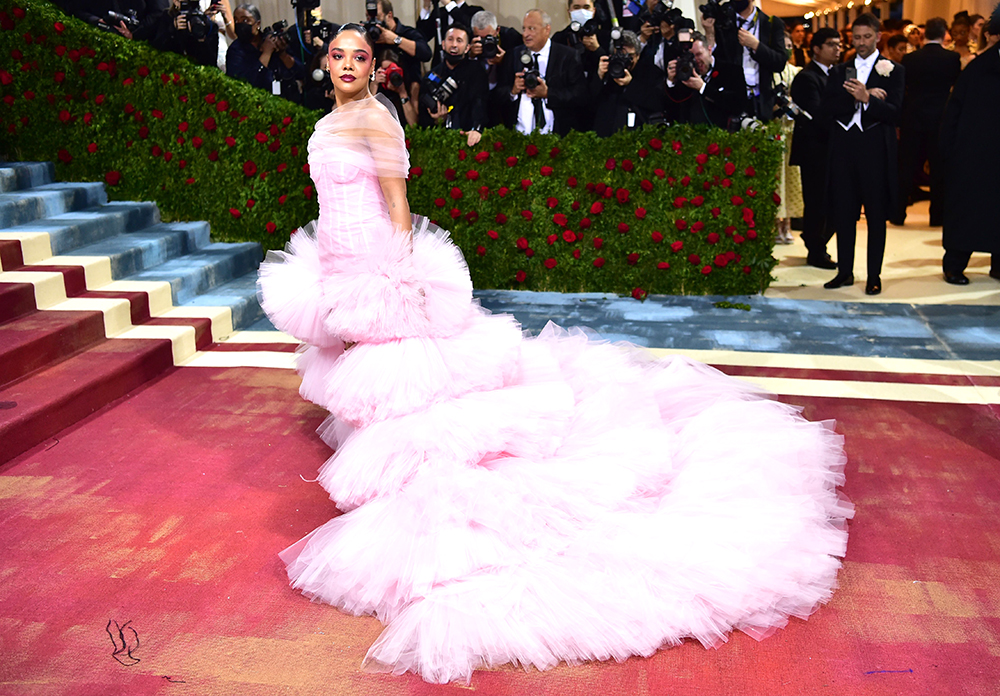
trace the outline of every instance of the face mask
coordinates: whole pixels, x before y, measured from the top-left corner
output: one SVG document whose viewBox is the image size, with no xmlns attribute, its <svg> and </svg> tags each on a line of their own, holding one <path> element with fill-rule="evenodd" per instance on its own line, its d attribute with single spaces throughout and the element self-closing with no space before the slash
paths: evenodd
<svg viewBox="0 0 1000 696">
<path fill-rule="evenodd" d="M 252 41 L 253 35 L 253 26 L 239 22 L 235 28 L 237 39 L 246 42 Z"/>
<path fill-rule="evenodd" d="M 581 25 L 585 24 L 588 21 L 594 17 L 594 11 L 583 9 L 577 9 L 570 12 L 571 21 L 577 22 Z"/>
<path fill-rule="evenodd" d="M 460 64 L 465 58 L 465 54 L 454 55 L 445 52 L 445 61 L 453 68 Z"/>
<path fill-rule="evenodd" d="M 786 59 L 790 61 L 791 60 L 792 60 L 793 53 L 793 49 L 786 49 Z"/>
<path fill-rule="evenodd" d="M 733 8 L 737 13 L 741 13 L 747 9 L 750 4 L 750 0 L 731 0 L 731 4 Z"/>
</svg>

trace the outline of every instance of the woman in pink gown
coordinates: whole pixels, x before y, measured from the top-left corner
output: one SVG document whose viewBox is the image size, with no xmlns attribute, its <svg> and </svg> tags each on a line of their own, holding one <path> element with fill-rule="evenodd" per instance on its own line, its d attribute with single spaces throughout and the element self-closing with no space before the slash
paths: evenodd
<svg viewBox="0 0 1000 696">
<path fill-rule="evenodd" d="M 793 408 L 707 366 L 680 357 L 657 360 L 632 345 L 613 345 L 550 325 L 535 338 L 525 337 L 512 316 L 490 314 L 474 303 L 467 266 L 445 232 L 410 214 L 404 195 L 408 161 L 402 129 L 386 105 L 368 94 L 373 49 L 356 26 L 347 25 L 330 45 L 330 68 L 337 94 L 337 109 L 319 121 L 309 144 L 309 163 L 320 201 L 320 218 L 262 265 L 258 284 L 262 305 L 276 327 L 309 344 L 299 362 L 302 396 L 331 412 L 318 433 L 336 452 L 320 469 L 319 480 L 343 513 L 282 552 L 293 588 L 352 614 L 373 614 L 387 626 L 365 657 L 368 665 L 398 673 L 413 671 L 432 683 L 471 679 L 472 670 L 510 663 L 537 667 L 649 654 L 689 638 L 718 647 L 735 628 L 762 639 L 794 617 L 806 618 L 832 596 L 853 509 L 838 493 L 845 462 L 842 441 L 829 423 L 809 423 Z"/>
</svg>

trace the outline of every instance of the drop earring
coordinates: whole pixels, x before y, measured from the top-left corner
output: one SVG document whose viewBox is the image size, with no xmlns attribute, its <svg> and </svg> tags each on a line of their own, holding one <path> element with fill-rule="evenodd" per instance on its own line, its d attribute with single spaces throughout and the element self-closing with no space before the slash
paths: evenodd
<svg viewBox="0 0 1000 696">
<path fill-rule="evenodd" d="M 375 75 L 374 70 L 371 74 L 370 72 L 369 82 L 374 82 L 375 78 Z"/>
</svg>

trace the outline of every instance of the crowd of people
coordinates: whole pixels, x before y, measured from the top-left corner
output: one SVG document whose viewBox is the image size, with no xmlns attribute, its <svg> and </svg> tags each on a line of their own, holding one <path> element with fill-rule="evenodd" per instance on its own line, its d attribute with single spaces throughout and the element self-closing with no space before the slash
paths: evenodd
<svg viewBox="0 0 1000 696">
<path fill-rule="evenodd" d="M 800 218 L 808 265 L 839 271 L 826 288 L 852 285 L 856 225 L 863 207 L 868 228 L 867 293 L 879 294 L 887 223 L 903 225 L 908 205 L 930 190 L 930 225 L 945 227 L 944 278 L 950 283 L 969 283 L 963 272 L 973 251 L 992 251 L 991 243 L 957 230 L 976 219 L 954 212 L 963 191 L 947 182 L 965 179 L 953 151 L 964 144 L 961 112 L 983 89 L 977 86 L 965 105 L 950 95 L 962 72 L 974 64 L 994 61 L 1000 28 L 996 12 L 991 20 L 961 11 L 950 22 L 936 17 L 919 26 L 907 20 L 880 20 L 866 12 L 842 31 L 786 23 L 759 10 L 756 0 L 709 1 L 700 7 L 703 33 L 694 30 L 695 23 L 661 0 L 630 0 L 617 23 L 609 15 L 609 5 L 591 0 L 567 0 L 564 29 L 554 30 L 552 17 L 538 9 L 527 11 L 520 27 L 502 27 L 494 14 L 470 3 L 424 0 L 415 28 L 403 25 L 389 0 L 367 3 L 365 29 L 376 43 L 376 70 L 371 87 L 391 102 L 403 124 L 461 130 L 473 146 L 485 128 L 503 125 L 528 134 L 593 130 L 599 137 L 645 124 L 694 123 L 736 130 L 751 124 L 782 118 L 790 143 L 784 172 L 777 242 L 791 242 L 791 218 Z M 256 6 L 221 0 L 63 0 L 69 11 L 98 26 L 185 56 L 204 65 L 218 65 L 231 76 L 311 108 L 327 111 L 333 106 L 326 41 L 340 28 L 320 19 L 317 3 L 299 2 L 295 24 L 265 24 Z M 826 250 L 836 233 L 837 261 Z M 1000 255 L 990 275 L 1000 279 Z"/>
</svg>

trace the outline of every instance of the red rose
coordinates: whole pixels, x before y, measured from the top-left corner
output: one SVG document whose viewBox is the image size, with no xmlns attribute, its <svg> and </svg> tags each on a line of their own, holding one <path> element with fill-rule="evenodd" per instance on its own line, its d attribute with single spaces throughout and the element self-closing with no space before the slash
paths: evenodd
<svg viewBox="0 0 1000 696">
<path fill-rule="evenodd" d="M 478 245 L 476 251 L 477 255 L 482 256 L 480 257 L 485 256 L 486 252 L 486 248 L 480 245 Z"/>
<path fill-rule="evenodd" d="M 632 161 L 628 159 L 624 159 L 622 163 L 622 169 L 625 171 L 633 171 L 634 165 Z"/>
<path fill-rule="evenodd" d="M 707 151 L 709 155 L 718 155 L 720 151 L 719 145 L 716 143 L 712 143 L 708 146 Z"/>
<path fill-rule="evenodd" d="M 553 223 L 561 227 L 565 227 L 568 223 L 568 219 L 566 215 L 561 213 L 558 213 L 553 216 Z"/>
<path fill-rule="evenodd" d="M 746 274 L 750 274 L 751 272 L 751 267 L 749 266 L 744 266 L 743 269 L 743 273 Z"/>
<path fill-rule="evenodd" d="M 568 243 L 573 243 L 577 240 L 577 236 L 573 231 L 569 230 L 565 230 L 562 234 L 563 240 Z"/>
<path fill-rule="evenodd" d="M 772 195 L 772 199 L 773 201 L 776 205 L 780 205 L 781 201 L 781 199 L 780 195 L 776 192 L 775 191 Z"/>
<path fill-rule="evenodd" d="M 751 198 L 755 197 L 757 193 L 755 189 L 748 187 L 746 190 L 746 195 Z"/>
<path fill-rule="evenodd" d="M 236 143 L 236 139 L 230 136 L 225 138 L 225 144 L 229 147 L 233 147 Z"/>
<path fill-rule="evenodd" d="M 452 219 L 456 219 L 460 217 L 461 213 L 459 209 L 457 208 L 452 208 L 449 212 L 449 214 Z"/>
<path fill-rule="evenodd" d="M 506 187 L 501 187 L 497 192 L 500 197 L 502 198 L 506 196 L 509 192 L 509 189 Z"/>
<path fill-rule="evenodd" d="M 711 182 L 706 180 L 703 184 L 703 190 L 707 191 L 711 189 L 712 184 Z"/>
<path fill-rule="evenodd" d="M 577 179 L 574 177 L 570 177 L 567 181 L 567 186 L 571 188 L 576 188 L 578 184 Z"/>
<path fill-rule="evenodd" d="M 498 239 L 499 235 L 496 231 L 491 229 L 487 231 L 487 236 L 494 240 Z"/>
<path fill-rule="evenodd" d="M 463 197 L 463 193 L 460 188 L 456 187 L 451 187 L 449 194 L 452 199 L 455 200 L 461 199 Z"/>
<path fill-rule="evenodd" d="M 731 199 L 731 203 L 735 206 L 739 206 L 743 205 L 744 201 L 743 198 L 737 195 L 734 195 Z"/>
<path fill-rule="evenodd" d="M 204 96 L 204 101 L 209 104 L 214 104 L 216 101 L 216 95 L 213 93 L 209 93 Z"/>
<path fill-rule="evenodd" d="M 255 202 L 256 203 L 254 199 L 248 199 L 246 203 L 246 208 L 251 209 L 255 206 Z"/>
<path fill-rule="evenodd" d="M 529 248 L 525 250 L 525 256 L 529 258 L 533 257 L 535 253 L 533 249 L 529 247 Z"/>
<path fill-rule="evenodd" d="M 684 197 L 676 197 L 673 202 L 674 207 L 679 209 L 683 207 L 688 201 L 688 199 Z"/>
<path fill-rule="evenodd" d="M 189 128 L 189 124 L 186 122 L 181 122 L 178 126 L 178 130 L 182 132 L 187 132 Z"/>
<path fill-rule="evenodd" d="M 599 237 L 595 237 L 593 240 L 593 245 L 595 249 L 600 249 L 603 245 L 603 239 Z"/>
<path fill-rule="evenodd" d="M 701 153 L 696 156 L 696 161 L 698 165 L 704 165 L 708 159 L 708 154 Z"/>
<path fill-rule="evenodd" d="M 508 221 L 508 217 L 502 213 L 498 213 L 495 218 L 495 221 L 499 224 L 504 224 Z"/>
<path fill-rule="evenodd" d="M 121 172 L 113 170 L 106 173 L 105 178 L 106 183 L 111 186 L 116 186 L 120 183 L 121 179 Z"/>
<path fill-rule="evenodd" d="M 243 166 L 243 171 L 244 175 L 248 177 L 253 176 L 257 173 L 257 165 L 252 161 L 246 161 Z"/>
<path fill-rule="evenodd" d="M 677 253 L 683 249 L 683 241 L 675 241 L 671 243 L 671 250 L 675 253 Z"/>
<path fill-rule="evenodd" d="M 593 266 L 596 268 L 602 268 L 605 263 L 605 259 L 602 257 L 596 257 L 593 262 Z"/>
<path fill-rule="evenodd" d="M 547 207 L 552 208 L 557 207 L 559 200 L 553 197 L 550 197 L 546 199 L 546 203 Z"/>
<path fill-rule="evenodd" d="M 720 184 L 720 185 L 725 188 L 729 188 L 730 187 L 732 182 L 729 178 L 724 178 Z"/>
<path fill-rule="evenodd" d="M 707 235 L 707 241 L 711 244 L 715 244 L 719 241 L 720 237 L 717 233 L 713 232 Z"/>
<path fill-rule="evenodd" d="M 751 240 L 753 240 L 757 238 L 757 234 L 755 230 L 752 229 L 747 231 L 747 238 Z"/>
<path fill-rule="evenodd" d="M 657 264 L 657 268 L 661 270 L 666 270 L 670 268 L 670 266 L 669 262 L 663 261 L 662 261 Z"/>
<path fill-rule="evenodd" d="M 579 248 L 575 248 L 574 250 L 573 248 L 572 254 L 573 258 L 578 259 L 582 258 L 581 257 L 581 251 Z"/>
<path fill-rule="evenodd" d="M 255 135 L 255 139 L 260 143 L 264 143 L 268 141 L 268 135 L 263 132 L 259 132 Z"/>
<path fill-rule="evenodd" d="M 287 164 L 285 163 L 280 163 L 277 168 L 276 170 L 278 173 L 282 173 L 287 170 Z"/>
<path fill-rule="evenodd" d="M 643 179 L 640 184 L 640 188 L 645 192 L 649 193 L 653 190 L 653 186 L 652 182 L 647 179 Z"/>
<path fill-rule="evenodd" d="M 173 153 L 168 151 L 164 153 L 164 160 L 168 162 L 172 160 L 173 154 Z"/>
<path fill-rule="evenodd" d="M 549 153 L 550 158 L 555 158 L 559 155 L 561 151 L 558 147 L 552 147 Z"/>
<path fill-rule="evenodd" d="M 153 145 L 151 149 L 151 154 L 155 157 L 159 157 L 163 152 L 161 148 L 157 145 Z"/>
<path fill-rule="evenodd" d="M 754 212 L 750 207 L 745 207 L 742 212 L 742 217 L 745 223 L 750 224 L 752 227 L 752 223 L 754 216 Z"/>
<path fill-rule="evenodd" d="M 643 300 L 647 295 L 646 291 L 639 287 L 635 287 L 632 292 L 632 297 L 638 300 Z"/>
<path fill-rule="evenodd" d="M 630 228 L 628 224 L 623 222 L 618 224 L 617 228 L 620 233 L 624 234 L 628 232 Z"/>
<path fill-rule="evenodd" d="M 557 262 L 556 259 L 550 257 L 544 261 L 544 265 L 546 268 L 551 270 L 557 266 Z"/>
<path fill-rule="evenodd" d="M 645 148 L 640 148 L 637 153 L 640 158 L 644 158 L 648 156 L 649 155 L 649 151 Z"/>
<path fill-rule="evenodd" d="M 726 256 L 728 260 L 732 261 L 735 260 L 739 260 L 737 254 L 733 251 L 731 250 L 726 252 Z"/>
<path fill-rule="evenodd" d="M 589 218 L 583 217 L 585 218 L 582 218 L 578 226 L 582 229 L 584 229 L 589 228 L 591 224 L 591 220 Z"/>
<path fill-rule="evenodd" d="M 537 147 L 533 144 L 528 144 L 525 151 L 527 155 L 532 157 L 537 155 L 539 151 Z"/>
<path fill-rule="evenodd" d="M 266 224 L 265 228 L 268 234 L 274 234 L 277 228 L 276 224 L 272 221 L 270 221 Z"/>
<path fill-rule="evenodd" d="M 675 154 L 681 154 L 682 150 L 682 144 L 678 141 L 673 141 L 672 144 L 672 149 L 674 150 Z"/>
<path fill-rule="evenodd" d="M 645 208 L 640 207 L 636 209 L 635 214 L 636 218 L 640 219 L 644 219 L 648 213 Z"/>
<path fill-rule="evenodd" d="M 686 220 L 682 219 L 678 219 L 675 223 L 676 228 L 681 231 L 687 228 L 687 224 Z"/>
<path fill-rule="evenodd" d="M 630 253 L 627 257 L 627 263 L 630 265 L 634 265 L 638 262 L 640 255 L 637 253 Z"/>
<path fill-rule="evenodd" d="M 724 166 L 724 171 L 727 176 L 731 176 L 736 172 L 736 167 L 734 163 L 730 162 L 726 162 Z"/>
<path fill-rule="evenodd" d="M 523 283 L 526 279 L 526 273 L 522 270 L 518 270 L 515 275 L 515 280 L 519 283 Z"/>
<path fill-rule="evenodd" d="M 663 179 L 666 175 L 665 171 L 660 168 L 658 168 L 654 170 L 654 175 L 661 179 Z"/>
<path fill-rule="evenodd" d="M 735 244 L 742 244 L 745 240 L 744 236 L 738 235 L 734 235 L 733 240 Z"/>
<path fill-rule="evenodd" d="M 455 170 L 451 168 L 447 168 L 444 173 L 444 178 L 449 181 L 453 181 L 456 176 Z"/>
<path fill-rule="evenodd" d="M 517 164 L 518 160 L 519 159 L 515 156 L 510 156 L 506 158 L 506 163 L 508 167 L 513 167 Z"/>
<path fill-rule="evenodd" d="M 711 211 L 713 218 L 718 218 L 721 213 L 721 211 L 718 207 L 714 207 Z"/>
<path fill-rule="evenodd" d="M 178 136 L 176 140 L 177 144 L 179 145 L 183 145 L 186 141 L 184 137 L 182 136 Z"/>
<path fill-rule="evenodd" d="M 693 253 L 688 256 L 688 261 L 693 265 L 698 265 L 701 263 L 701 259 L 699 255 Z"/>
<path fill-rule="evenodd" d="M 122 81 L 123 86 L 131 86 L 134 82 L 133 78 L 130 77 L 125 79 Z"/>
<path fill-rule="evenodd" d="M 711 273 L 713 268 L 709 265 L 705 265 L 701 270 L 701 274 L 703 275 L 707 275 Z"/>
<path fill-rule="evenodd" d="M 479 216 L 478 212 L 473 210 L 468 212 L 465 216 L 465 220 L 470 223 L 474 223 L 478 220 Z"/>
<path fill-rule="evenodd" d="M 97 144 L 93 142 L 89 144 L 88 144 L 87 148 L 88 152 L 92 154 L 97 152 L 98 148 Z"/>
<path fill-rule="evenodd" d="M 241 216 L 241 211 L 238 211 L 240 210 L 234 208 L 230 208 L 229 211 L 234 218 L 240 218 Z"/>
<path fill-rule="evenodd" d="M 695 221 L 692 226 L 692 233 L 696 233 L 701 231 L 704 227 L 704 223 L 700 221 Z"/>
<path fill-rule="evenodd" d="M 518 249 L 525 250 L 528 248 L 528 242 L 525 237 L 521 237 L 516 240 L 515 244 Z"/>
<path fill-rule="evenodd" d="M 311 198 L 314 192 L 314 189 L 312 185 L 307 185 L 303 190 L 304 196 L 307 200 Z"/>
<path fill-rule="evenodd" d="M 58 117 L 61 122 L 65 123 L 71 120 L 72 116 L 68 110 L 61 110 Z"/>
<path fill-rule="evenodd" d="M 284 205 L 287 200 L 287 195 L 283 195 L 279 196 L 278 201 L 280 205 Z"/>
<path fill-rule="evenodd" d="M 142 140 L 148 138 L 149 132 L 149 128 L 143 125 L 139 130 L 137 134 Z"/>
<path fill-rule="evenodd" d="M 603 196 L 608 187 L 604 182 L 596 184 L 595 189 L 596 193 Z"/>
<path fill-rule="evenodd" d="M 23 94 L 24 98 L 29 101 L 34 100 L 36 96 L 34 92 L 30 90 L 26 90 Z M 102 96 L 104 95 L 99 95 Z"/>
<path fill-rule="evenodd" d="M 658 151 L 662 149 L 662 142 L 659 138 L 654 138 L 649 141 L 650 147 L 654 150 Z"/>
<path fill-rule="evenodd" d="M 203 140 L 199 137 L 196 136 L 191 139 L 192 146 L 196 149 L 202 148 Z"/>
<path fill-rule="evenodd" d="M 623 204 L 629 200 L 630 192 L 626 189 L 620 188 L 614 193 L 619 203 Z"/>
<path fill-rule="evenodd" d="M 532 185 L 532 181 L 529 179 L 525 179 L 521 181 L 521 184 L 522 190 L 526 190 Z"/>
<path fill-rule="evenodd" d="M 571 205 L 571 210 L 575 211 L 579 210 L 581 204 L 578 200 L 574 200 Z"/>
<path fill-rule="evenodd" d="M 726 254 L 720 254 L 715 256 L 714 260 L 714 264 L 719 267 L 724 267 L 728 264 L 729 260 Z"/>
<path fill-rule="evenodd" d="M 522 210 L 520 214 L 524 219 L 528 221 L 532 220 L 533 216 L 533 212 L 529 210 Z"/>
<path fill-rule="evenodd" d="M 550 176 L 555 170 L 550 166 L 546 165 L 541 167 L 540 172 L 542 176 Z"/>
<path fill-rule="evenodd" d="M 458 155 L 458 157 L 460 161 L 464 161 L 466 159 L 467 155 L 464 149 L 460 149 Z"/>
<path fill-rule="evenodd" d="M 691 177 L 686 175 L 680 181 L 681 185 L 685 187 L 689 185 L 691 181 Z"/>
<path fill-rule="evenodd" d="M 436 198 L 434 202 L 436 206 L 440 208 L 445 206 L 446 202 L 444 198 Z"/>
<path fill-rule="evenodd" d="M 662 234 L 658 231 L 653 231 L 651 235 L 652 241 L 655 243 L 661 243 L 664 238 Z"/>
<path fill-rule="evenodd" d="M 605 168 L 610 171 L 615 169 L 617 165 L 615 158 L 608 158 L 605 164 Z"/>
<path fill-rule="evenodd" d="M 58 159 L 62 162 L 67 164 L 71 162 L 73 158 L 71 154 L 65 149 L 60 149 L 57 154 Z"/>
<path fill-rule="evenodd" d="M 596 215 L 602 213 L 604 208 L 602 201 L 598 201 L 594 202 L 590 208 L 590 213 Z"/>
<path fill-rule="evenodd" d="M 755 175 L 755 170 L 753 166 L 752 165 L 746 167 L 745 172 L 744 172 L 747 177 L 754 177 Z"/>
<path fill-rule="evenodd" d="M 203 122 L 203 128 L 208 131 L 213 131 L 217 129 L 217 124 L 214 117 L 207 117 Z"/>
<path fill-rule="evenodd" d="M 127 114 L 133 114 L 136 109 L 131 103 L 127 103 L 122 110 Z M 49 95 L 50 101 L 51 101 L 53 95 Z"/>
<path fill-rule="evenodd" d="M 484 185 L 480 187 L 479 192 L 481 200 L 485 200 L 489 195 L 490 191 L 488 186 Z"/>
<path fill-rule="evenodd" d="M 486 151 L 481 151 L 476 154 L 475 158 L 476 162 L 481 164 L 486 161 L 489 157 L 489 153 Z"/>
<path fill-rule="evenodd" d="M 691 204 L 695 207 L 701 207 L 704 202 L 704 197 L 700 195 L 694 197 L 690 200 Z"/>
</svg>

